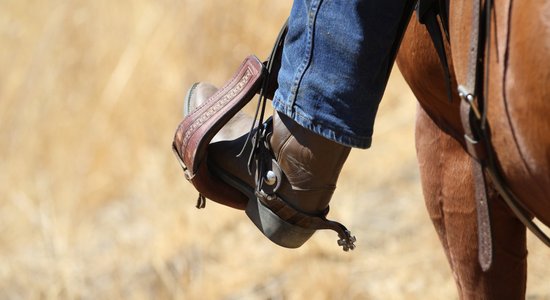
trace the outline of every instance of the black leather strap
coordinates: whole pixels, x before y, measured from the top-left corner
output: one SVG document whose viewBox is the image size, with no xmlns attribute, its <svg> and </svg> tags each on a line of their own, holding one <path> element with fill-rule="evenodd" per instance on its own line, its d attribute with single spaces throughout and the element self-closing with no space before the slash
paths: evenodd
<svg viewBox="0 0 550 300">
<path fill-rule="evenodd" d="M 417 18 L 420 23 L 425 25 L 430 35 L 433 44 L 443 68 L 448 99 L 450 103 L 452 99 L 451 81 L 450 70 L 446 54 L 444 36 L 439 24 L 437 17 L 439 15 L 441 20 L 443 29 L 445 33 L 445 36 L 448 40 L 446 9 L 442 7 L 441 1 L 436 2 L 436 0 L 422 0 L 418 2 L 416 9 Z"/>
</svg>

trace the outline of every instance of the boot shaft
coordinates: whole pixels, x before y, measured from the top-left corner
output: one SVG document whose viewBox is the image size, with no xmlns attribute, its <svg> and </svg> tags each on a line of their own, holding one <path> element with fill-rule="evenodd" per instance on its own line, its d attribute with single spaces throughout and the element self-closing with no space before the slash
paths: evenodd
<svg viewBox="0 0 550 300">
<path fill-rule="evenodd" d="M 287 116 L 275 112 L 273 116 L 273 133 L 270 140 L 271 148 L 278 163 L 286 178 L 288 185 L 282 185 L 281 194 L 294 194 L 287 198 L 292 205 L 306 212 L 317 213 L 326 209 L 335 189 L 338 178 L 344 163 L 348 156 L 351 148 L 329 140 L 301 126 Z"/>
</svg>

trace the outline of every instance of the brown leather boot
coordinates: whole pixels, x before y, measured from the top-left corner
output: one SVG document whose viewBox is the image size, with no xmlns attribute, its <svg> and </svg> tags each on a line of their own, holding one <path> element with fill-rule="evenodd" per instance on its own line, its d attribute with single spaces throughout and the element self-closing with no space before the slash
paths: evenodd
<svg viewBox="0 0 550 300">
<path fill-rule="evenodd" d="M 209 145 L 208 156 L 209 169 L 223 181 L 236 188 L 249 199 L 246 210 L 248 216 L 264 234 L 274 242 L 285 247 L 296 248 L 302 245 L 317 229 L 331 229 L 337 231 L 340 237 L 339 243 L 346 251 L 353 248 L 355 239 L 345 227 L 339 223 L 327 220 L 328 206 L 333 193 L 342 167 L 350 151 L 350 148 L 331 141 L 304 128 L 285 115 L 275 112 L 272 118 L 265 122 L 262 128 L 257 128 L 253 139 L 249 140 L 247 133 L 234 140 L 219 141 Z"/>
</svg>

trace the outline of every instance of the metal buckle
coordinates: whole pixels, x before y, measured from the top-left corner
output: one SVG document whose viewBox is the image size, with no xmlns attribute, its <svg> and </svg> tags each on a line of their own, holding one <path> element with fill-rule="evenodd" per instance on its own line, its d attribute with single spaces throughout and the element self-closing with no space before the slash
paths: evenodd
<svg viewBox="0 0 550 300">
<path fill-rule="evenodd" d="M 473 145 L 477 144 L 479 142 L 476 140 L 472 137 L 467 134 L 464 134 L 464 137 L 467 142 Z"/>
<path fill-rule="evenodd" d="M 474 113 L 474 114 L 478 120 L 481 119 L 481 114 L 478 107 L 477 106 L 474 102 L 475 98 L 474 94 L 467 91 L 465 87 L 460 85 L 458 88 L 459 97 L 463 100 L 469 103 L 470 107 Z"/>
</svg>

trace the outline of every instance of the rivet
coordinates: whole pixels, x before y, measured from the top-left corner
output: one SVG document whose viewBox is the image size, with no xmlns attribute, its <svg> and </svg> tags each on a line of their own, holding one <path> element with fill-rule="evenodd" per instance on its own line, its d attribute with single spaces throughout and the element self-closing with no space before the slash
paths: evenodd
<svg viewBox="0 0 550 300">
<path fill-rule="evenodd" d="M 277 181 L 277 177 L 275 173 L 271 170 L 267 172 L 264 180 L 267 185 L 274 185 Z"/>
</svg>

